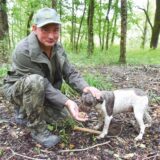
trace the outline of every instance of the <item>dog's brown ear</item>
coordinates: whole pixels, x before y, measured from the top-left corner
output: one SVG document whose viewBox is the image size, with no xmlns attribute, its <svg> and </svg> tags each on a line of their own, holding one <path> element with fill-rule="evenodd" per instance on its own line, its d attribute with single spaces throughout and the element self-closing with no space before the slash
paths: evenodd
<svg viewBox="0 0 160 160">
<path fill-rule="evenodd" d="M 100 99 L 97 99 L 98 103 L 102 104 L 104 100 L 104 99 L 101 95 Z"/>
</svg>

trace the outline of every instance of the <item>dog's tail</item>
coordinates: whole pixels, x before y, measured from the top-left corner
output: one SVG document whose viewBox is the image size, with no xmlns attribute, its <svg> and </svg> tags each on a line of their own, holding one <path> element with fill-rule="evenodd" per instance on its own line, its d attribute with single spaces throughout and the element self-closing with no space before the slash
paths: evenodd
<svg viewBox="0 0 160 160">
<path fill-rule="evenodd" d="M 148 123 L 144 126 L 149 127 L 150 127 L 152 123 L 152 119 L 150 115 L 149 114 L 149 109 L 150 111 L 149 107 L 148 105 L 144 113 L 145 118 L 147 122 Z"/>
</svg>

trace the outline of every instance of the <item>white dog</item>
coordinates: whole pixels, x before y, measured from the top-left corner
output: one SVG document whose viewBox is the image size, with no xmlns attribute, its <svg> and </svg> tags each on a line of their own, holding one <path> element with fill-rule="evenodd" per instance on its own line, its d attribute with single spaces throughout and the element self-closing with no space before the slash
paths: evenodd
<svg viewBox="0 0 160 160">
<path fill-rule="evenodd" d="M 108 91 L 102 91 L 102 94 L 101 99 L 97 100 L 95 97 L 93 97 L 91 93 L 84 93 L 82 96 L 82 102 L 84 105 L 91 106 L 95 107 L 95 108 L 98 113 L 98 121 L 99 123 L 93 128 L 95 129 L 99 129 L 103 124 L 104 121 L 104 125 L 103 130 L 101 133 L 97 138 L 104 138 L 108 133 L 108 131 L 111 120 L 115 114 L 125 112 L 131 112 L 133 111 L 140 128 L 140 132 L 138 136 L 134 139 L 137 140 L 141 140 L 145 131 L 145 127 L 147 127 L 151 126 L 151 122 L 152 120 L 149 114 L 148 113 L 148 106 L 149 108 L 148 102 L 148 98 L 145 92 L 139 89 L 120 89 L 122 90 Z M 145 115 L 145 117 L 147 121 L 149 123 L 145 125 L 143 119 Z"/>
</svg>

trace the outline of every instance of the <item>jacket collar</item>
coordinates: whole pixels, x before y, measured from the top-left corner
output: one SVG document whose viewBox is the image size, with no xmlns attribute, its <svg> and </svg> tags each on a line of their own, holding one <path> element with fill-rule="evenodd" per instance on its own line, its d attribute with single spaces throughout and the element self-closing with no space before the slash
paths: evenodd
<svg viewBox="0 0 160 160">
<path fill-rule="evenodd" d="M 30 32 L 32 33 L 28 36 L 29 50 L 29 52 L 32 60 L 38 60 L 40 58 L 41 60 L 43 56 L 44 58 L 44 56 L 38 42 L 38 40 L 34 32 Z"/>
</svg>

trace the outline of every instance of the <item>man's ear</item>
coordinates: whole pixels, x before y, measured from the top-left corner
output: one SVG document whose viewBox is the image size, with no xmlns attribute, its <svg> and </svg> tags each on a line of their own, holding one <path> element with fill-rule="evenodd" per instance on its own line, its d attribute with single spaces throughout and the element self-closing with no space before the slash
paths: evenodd
<svg viewBox="0 0 160 160">
<path fill-rule="evenodd" d="M 32 26 L 32 31 L 35 32 L 36 32 L 37 27 L 34 23 Z"/>
<path fill-rule="evenodd" d="M 100 99 L 97 99 L 98 103 L 102 104 L 104 100 L 104 99 L 101 95 Z"/>
</svg>

